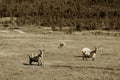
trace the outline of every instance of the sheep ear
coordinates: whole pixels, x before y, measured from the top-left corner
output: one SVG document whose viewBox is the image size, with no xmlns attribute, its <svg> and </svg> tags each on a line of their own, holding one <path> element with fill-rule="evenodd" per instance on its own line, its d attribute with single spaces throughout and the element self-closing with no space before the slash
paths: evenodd
<svg viewBox="0 0 120 80">
<path fill-rule="evenodd" d="M 41 52 L 41 49 L 38 50 Z"/>
<path fill-rule="evenodd" d="M 100 47 L 96 47 L 94 48 L 98 50 L 99 48 Z"/>
</svg>

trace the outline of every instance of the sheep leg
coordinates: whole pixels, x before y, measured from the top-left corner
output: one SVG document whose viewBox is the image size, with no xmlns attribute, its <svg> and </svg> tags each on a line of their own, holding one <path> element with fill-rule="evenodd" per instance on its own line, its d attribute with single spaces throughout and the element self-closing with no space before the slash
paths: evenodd
<svg viewBox="0 0 120 80">
<path fill-rule="evenodd" d="M 85 58 L 81 59 L 84 60 L 84 59 Z"/>
<path fill-rule="evenodd" d="M 38 58 L 38 67 L 40 64 L 40 60 Z"/>
<path fill-rule="evenodd" d="M 42 62 L 40 58 L 38 60 L 38 67 L 39 65 L 42 66 Z"/>
<path fill-rule="evenodd" d="M 38 60 L 38 66 L 42 66 L 42 62 L 39 62 Z"/>
<path fill-rule="evenodd" d="M 30 58 L 29 61 L 30 66 L 32 62 Z"/>
<path fill-rule="evenodd" d="M 96 59 L 92 58 L 93 61 Z"/>
<path fill-rule="evenodd" d="M 85 56 L 85 57 L 87 61 L 87 56 Z"/>
<path fill-rule="evenodd" d="M 38 67 L 39 65 L 39 59 L 38 61 Z"/>
<path fill-rule="evenodd" d="M 85 57 L 86 61 L 87 60 L 87 56 L 83 56 L 83 61 Z"/>
<path fill-rule="evenodd" d="M 82 59 L 83 61 L 84 59 L 84 55 Z"/>
<path fill-rule="evenodd" d="M 41 67 L 43 65 L 41 61 Z"/>
<path fill-rule="evenodd" d="M 42 60 L 40 60 L 41 64 L 41 67 L 43 65 Z"/>
</svg>

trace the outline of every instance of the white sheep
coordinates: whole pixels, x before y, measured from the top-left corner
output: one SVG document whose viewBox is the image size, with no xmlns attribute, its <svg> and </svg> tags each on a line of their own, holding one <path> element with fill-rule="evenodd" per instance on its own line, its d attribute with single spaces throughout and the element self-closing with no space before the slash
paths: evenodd
<svg viewBox="0 0 120 80">
<path fill-rule="evenodd" d="M 57 47 L 60 48 L 66 46 L 66 43 L 64 42 L 60 42 L 59 46 Z"/>
<path fill-rule="evenodd" d="M 85 57 L 87 61 L 87 58 L 92 58 L 92 60 L 95 60 L 97 50 L 99 49 L 95 47 L 95 48 L 96 49 L 92 50 L 88 48 L 84 48 L 80 51 L 82 51 L 83 61 L 84 59 Z"/>
<path fill-rule="evenodd" d="M 34 54 L 28 55 L 29 57 L 29 64 L 31 65 L 32 62 L 38 62 L 38 67 L 40 64 L 40 62 L 42 67 L 42 61 L 43 55 L 45 50 L 39 50 L 39 53 L 38 54 Z"/>
</svg>

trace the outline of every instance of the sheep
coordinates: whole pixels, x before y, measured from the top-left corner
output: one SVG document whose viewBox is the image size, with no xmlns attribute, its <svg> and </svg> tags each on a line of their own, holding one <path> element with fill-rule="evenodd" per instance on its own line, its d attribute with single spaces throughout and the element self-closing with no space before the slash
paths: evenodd
<svg viewBox="0 0 120 80">
<path fill-rule="evenodd" d="M 29 63 L 31 66 L 32 62 L 38 62 L 38 67 L 40 64 L 40 62 L 42 67 L 42 61 L 43 55 L 45 51 L 46 50 L 40 50 L 39 48 L 39 52 L 41 53 L 28 55 L 29 59 Z"/>
<path fill-rule="evenodd" d="M 80 51 L 82 51 L 83 59 L 83 61 L 85 57 L 87 61 L 87 58 L 92 58 L 93 62 L 95 59 L 97 50 L 99 49 L 95 47 L 95 48 L 96 49 L 92 50 L 88 48 L 84 48 Z"/>
<path fill-rule="evenodd" d="M 60 48 L 66 46 L 66 43 L 64 42 L 60 42 L 59 46 L 57 47 Z"/>
</svg>

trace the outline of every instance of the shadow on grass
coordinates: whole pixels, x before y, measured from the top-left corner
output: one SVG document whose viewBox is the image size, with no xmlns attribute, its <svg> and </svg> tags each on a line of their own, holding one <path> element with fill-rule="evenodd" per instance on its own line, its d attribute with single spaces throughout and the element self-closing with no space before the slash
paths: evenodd
<svg viewBox="0 0 120 80">
<path fill-rule="evenodd" d="M 118 68 L 113 68 L 101 67 L 88 66 L 76 66 L 64 65 L 51 65 L 51 67 L 56 68 L 62 68 L 75 69 L 79 69 L 79 70 L 83 68 L 84 69 L 85 68 L 90 69 L 94 69 L 107 70 L 116 70 L 120 71 L 120 69 Z"/>
<path fill-rule="evenodd" d="M 84 56 L 73 56 L 76 58 L 82 58 Z"/>
<path fill-rule="evenodd" d="M 75 60 L 82 60 L 82 57 L 84 56 L 75 56 L 73 57 L 77 59 Z"/>
<path fill-rule="evenodd" d="M 38 64 L 31 64 L 31 65 L 27 63 L 22 63 L 23 65 L 30 66 L 38 66 Z M 39 66 L 40 66 L 40 65 L 39 64 Z"/>
</svg>

